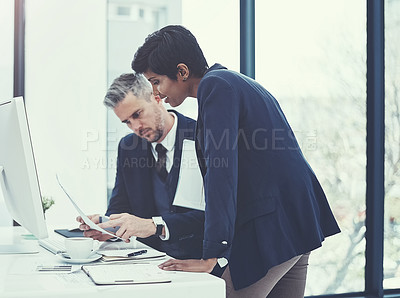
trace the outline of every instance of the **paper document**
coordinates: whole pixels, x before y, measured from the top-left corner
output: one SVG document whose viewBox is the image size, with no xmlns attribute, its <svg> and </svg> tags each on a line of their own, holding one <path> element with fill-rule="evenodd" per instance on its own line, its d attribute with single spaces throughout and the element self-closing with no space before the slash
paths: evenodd
<svg viewBox="0 0 400 298">
<path fill-rule="evenodd" d="M 86 265 L 82 266 L 82 270 L 90 277 L 95 284 L 102 285 L 134 284 L 157 283 L 162 283 L 171 282 L 171 273 L 158 268 L 156 264 L 120 264 L 116 265 L 110 264 L 112 265 Z"/>
<path fill-rule="evenodd" d="M 184 139 L 183 142 L 181 162 L 179 177 L 177 188 L 174 200 L 172 205 L 178 206 L 200 210 L 205 210 L 205 200 L 204 193 L 203 178 L 199 166 L 196 154 L 195 145 L 195 141 Z"/>
<path fill-rule="evenodd" d="M 9 274 L 23 275 L 24 274 L 67 274 L 75 272 L 81 270 L 81 265 L 73 265 L 55 260 L 51 258 L 45 257 L 30 257 L 28 258 L 18 258 L 13 261 L 9 269 Z"/>
<path fill-rule="evenodd" d="M 56 179 L 57 179 L 59 185 L 71 202 L 79 214 L 82 218 L 85 223 L 86 224 L 92 229 L 102 232 L 103 234 L 107 234 L 119 239 L 124 240 L 125 240 L 111 233 L 106 230 L 101 228 L 87 217 L 86 215 L 78 206 L 73 200 L 67 192 L 59 180 L 58 175 L 56 175 Z"/>
</svg>

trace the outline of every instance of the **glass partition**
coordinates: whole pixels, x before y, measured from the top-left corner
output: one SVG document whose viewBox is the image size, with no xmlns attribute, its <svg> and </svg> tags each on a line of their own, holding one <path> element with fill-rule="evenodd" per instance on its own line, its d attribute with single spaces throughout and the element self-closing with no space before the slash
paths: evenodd
<svg viewBox="0 0 400 298">
<path fill-rule="evenodd" d="M 168 1 L 164 0 L 143 1 L 135 0 L 108 0 L 107 35 L 107 63 L 108 67 L 107 74 L 108 79 L 107 88 L 111 85 L 112 81 L 121 74 L 132 72 L 131 66 L 131 62 L 136 51 L 143 43 L 147 35 L 160 28 L 170 23 L 175 24 L 181 22 L 181 0 Z M 111 109 L 107 109 L 107 182 L 108 198 L 110 198 L 111 192 L 114 186 L 115 178 L 117 154 L 117 150 L 120 139 L 125 135 L 131 132 L 125 124 L 124 126 Z"/>
<path fill-rule="evenodd" d="M 145 2 L 137 0 L 108 0 L 108 39 L 107 43 L 108 51 L 108 87 L 116 77 L 123 73 L 132 71 L 130 65 L 134 54 L 139 46 L 143 44 L 145 37 L 156 30 L 170 24 L 181 24 L 189 29 L 196 37 L 210 66 L 217 62 L 239 72 L 239 4 L 237 0 L 212 1 L 178 0 L 173 1 L 157 0 Z M 119 139 L 131 131 L 124 124 L 123 126 L 112 110 L 108 110 L 107 139 L 107 169 L 108 173 L 107 186 L 109 194 L 114 185 L 117 150 Z M 189 98 L 180 106 L 174 109 L 193 119 L 197 119 L 197 103 L 195 99 Z M 167 110 L 172 108 L 166 104 Z"/>
</svg>

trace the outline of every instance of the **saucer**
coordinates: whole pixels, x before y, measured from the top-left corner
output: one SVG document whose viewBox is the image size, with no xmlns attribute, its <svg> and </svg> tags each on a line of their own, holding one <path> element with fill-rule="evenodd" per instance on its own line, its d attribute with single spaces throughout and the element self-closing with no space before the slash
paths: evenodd
<svg viewBox="0 0 400 298">
<path fill-rule="evenodd" d="M 96 261 L 102 257 L 102 255 L 96 253 L 92 253 L 88 258 L 84 259 L 71 259 L 68 254 L 64 253 L 60 253 L 56 255 L 59 259 L 66 263 L 77 264 L 84 264 Z"/>
</svg>

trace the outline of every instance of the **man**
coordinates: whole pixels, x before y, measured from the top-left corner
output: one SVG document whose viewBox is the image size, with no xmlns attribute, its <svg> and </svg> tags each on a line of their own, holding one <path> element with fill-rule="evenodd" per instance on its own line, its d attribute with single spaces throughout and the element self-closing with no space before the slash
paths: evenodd
<svg viewBox="0 0 400 298">
<path fill-rule="evenodd" d="M 118 150 L 117 171 L 115 184 L 106 214 L 111 219 L 104 223 L 99 223 L 99 215 L 89 216 L 93 221 L 103 228 L 120 227 L 116 235 L 127 240 L 131 235 L 139 237 L 142 242 L 173 257 L 182 259 L 193 258 L 199 259 L 202 255 L 202 247 L 204 216 L 204 211 L 174 206 L 173 202 L 177 186 L 181 161 L 183 139 L 194 140 L 195 121 L 174 111 L 168 112 L 163 105 L 160 95 L 154 95 L 150 84 L 142 75 L 134 74 L 123 74 L 112 83 L 105 97 L 104 104 L 112 109 L 121 121 L 126 124 L 135 133 L 125 136 L 120 142 Z M 91 229 L 78 216 L 77 220 L 82 223 L 80 228 L 85 231 L 85 236 L 100 240 L 106 240 L 112 237 Z"/>
</svg>

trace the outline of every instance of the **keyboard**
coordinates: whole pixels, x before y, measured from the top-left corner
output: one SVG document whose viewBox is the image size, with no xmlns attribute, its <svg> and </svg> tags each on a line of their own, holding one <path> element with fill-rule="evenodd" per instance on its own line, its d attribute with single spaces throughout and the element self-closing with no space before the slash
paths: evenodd
<svg viewBox="0 0 400 298">
<path fill-rule="evenodd" d="M 44 239 L 39 239 L 38 241 L 39 245 L 46 249 L 54 254 L 63 253 L 61 252 L 66 252 L 65 246 L 64 243 L 64 239 L 48 238 Z"/>
</svg>

